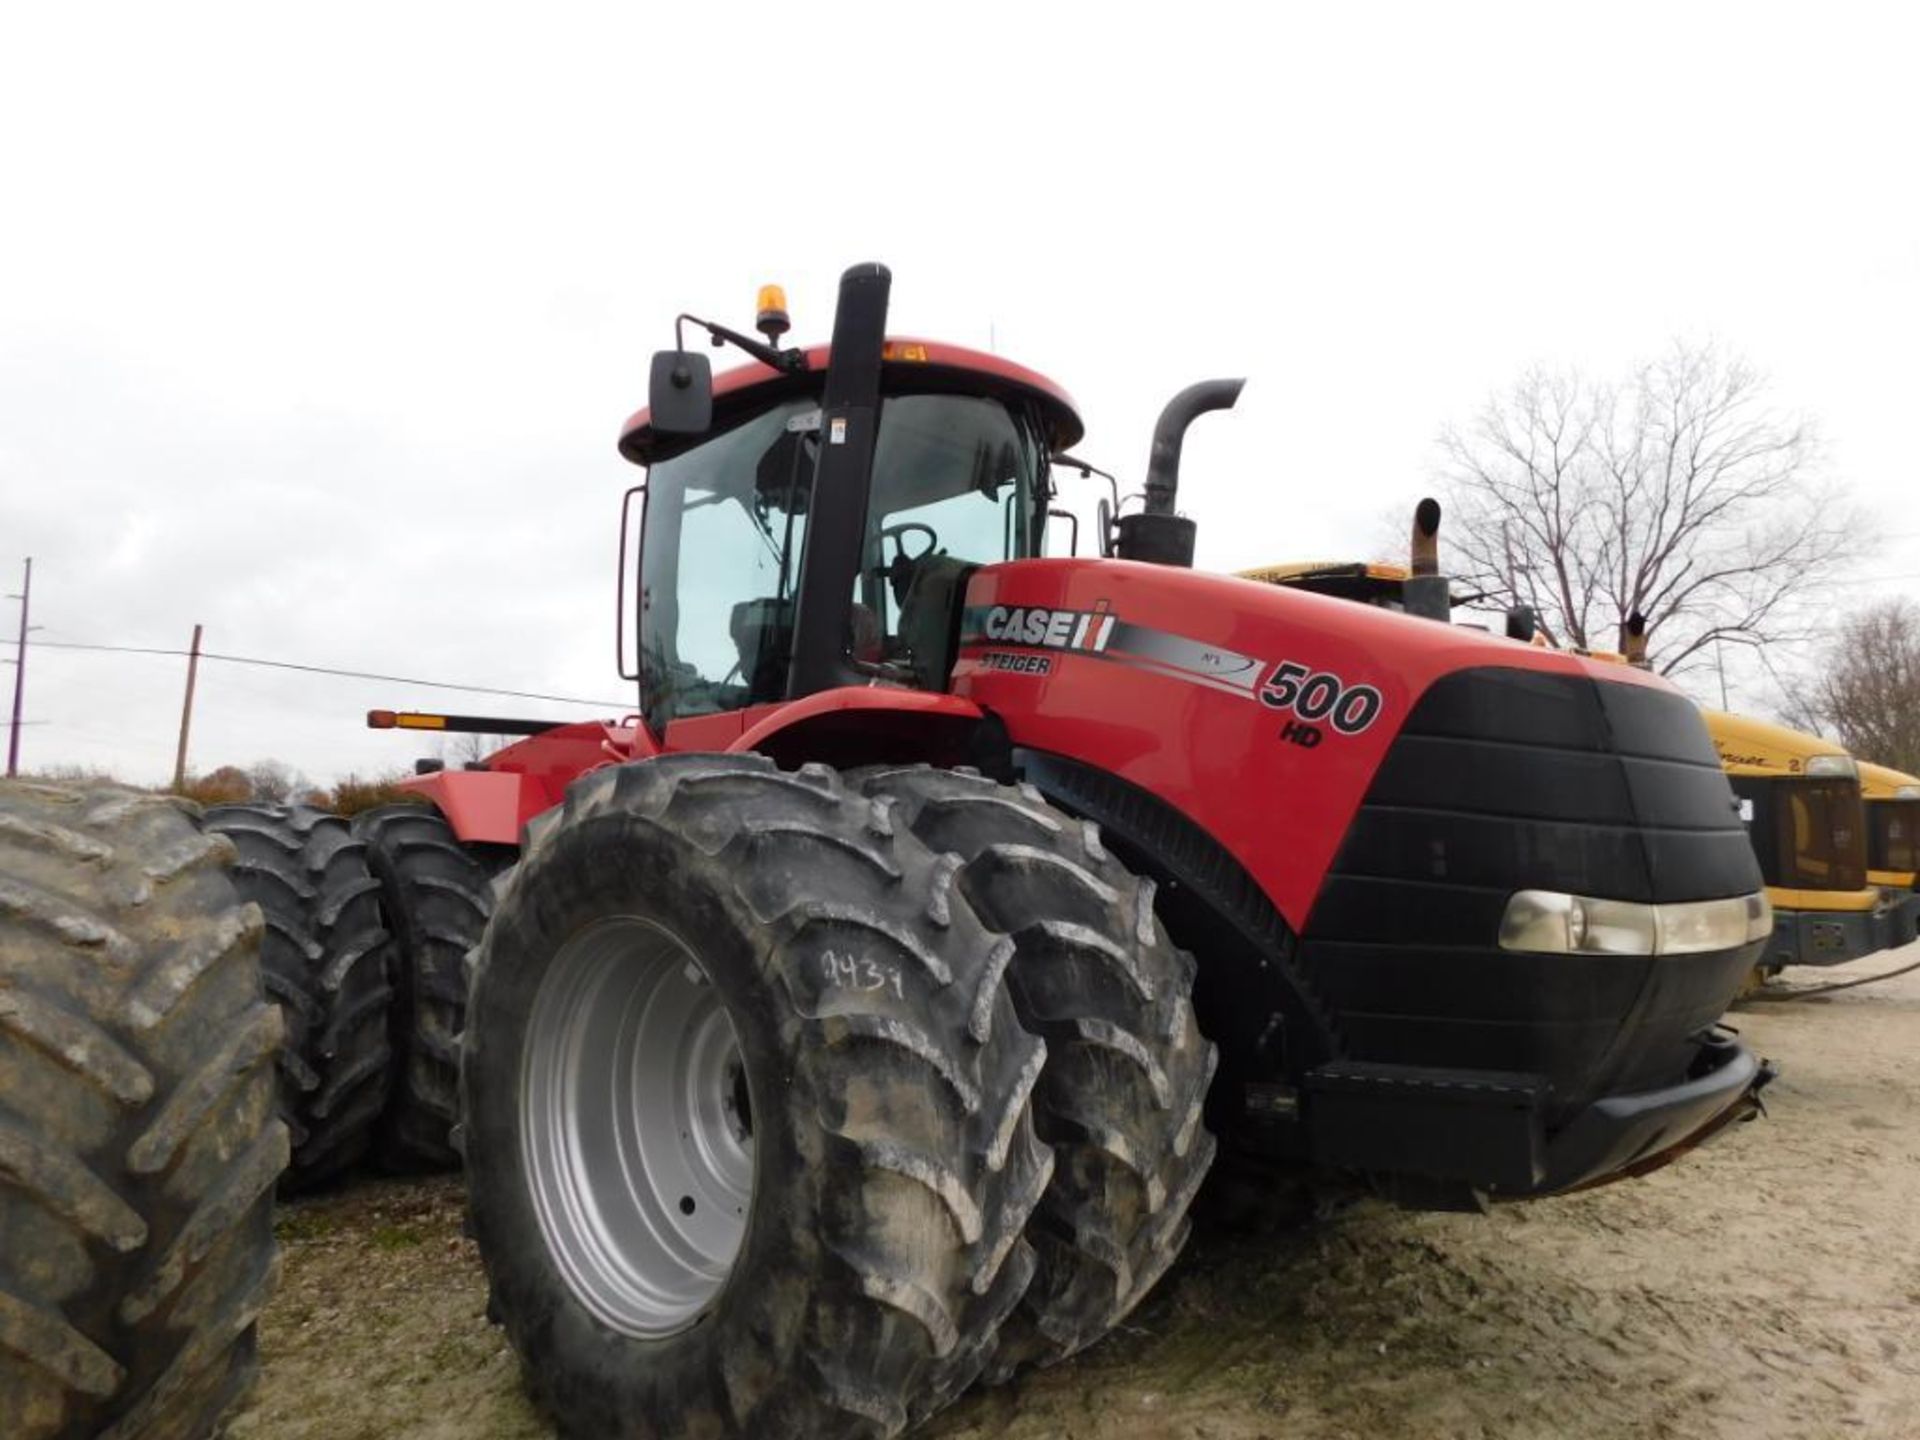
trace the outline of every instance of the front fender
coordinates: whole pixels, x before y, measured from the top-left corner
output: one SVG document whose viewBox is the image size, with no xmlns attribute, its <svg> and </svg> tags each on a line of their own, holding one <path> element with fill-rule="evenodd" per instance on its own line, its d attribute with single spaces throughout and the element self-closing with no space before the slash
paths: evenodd
<svg viewBox="0 0 1920 1440">
<path fill-rule="evenodd" d="M 977 703 L 951 694 L 878 686 L 851 686 L 822 691 L 777 708 L 751 725 L 729 749 L 764 753 L 786 768 L 814 761 L 845 768 L 878 763 L 911 763 L 958 764 L 977 758 L 977 739 L 991 718 Z"/>
<path fill-rule="evenodd" d="M 530 795 L 528 777 L 519 773 L 483 771 L 443 771 L 402 780 L 398 787 L 426 798 L 439 809 L 461 842 L 518 845 L 522 822 L 546 807 L 543 789 L 538 797 Z"/>
</svg>

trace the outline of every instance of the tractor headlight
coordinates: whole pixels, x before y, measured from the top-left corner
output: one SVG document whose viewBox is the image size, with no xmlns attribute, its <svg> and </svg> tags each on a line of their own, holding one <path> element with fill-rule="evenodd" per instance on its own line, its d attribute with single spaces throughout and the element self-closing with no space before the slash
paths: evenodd
<svg viewBox="0 0 1920 1440">
<path fill-rule="evenodd" d="M 1804 774 L 1811 778 L 1858 778 L 1858 765 L 1853 757 L 1845 755 L 1820 755 L 1811 757 L 1806 761 Z"/>
<path fill-rule="evenodd" d="M 1516 893 L 1507 904 L 1500 932 L 1500 948 L 1513 951 L 1629 955 L 1687 954 L 1732 949 L 1772 933 L 1771 906 L 1763 893 L 1708 901 L 1649 904 L 1584 897 L 1532 889 Z"/>
</svg>

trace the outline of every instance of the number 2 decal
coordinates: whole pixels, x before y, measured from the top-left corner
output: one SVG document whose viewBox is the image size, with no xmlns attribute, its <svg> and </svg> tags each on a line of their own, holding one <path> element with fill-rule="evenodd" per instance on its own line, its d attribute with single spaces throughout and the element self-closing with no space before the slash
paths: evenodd
<svg viewBox="0 0 1920 1440">
<path fill-rule="evenodd" d="M 1273 710 L 1290 711 L 1304 721 L 1315 722 L 1327 719 L 1338 733 L 1349 735 L 1359 734 L 1375 723 L 1384 703 L 1379 689 L 1369 685 L 1348 685 L 1332 672 L 1316 672 L 1297 662 L 1287 661 L 1277 664 L 1260 687 L 1259 700 Z"/>
</svg>

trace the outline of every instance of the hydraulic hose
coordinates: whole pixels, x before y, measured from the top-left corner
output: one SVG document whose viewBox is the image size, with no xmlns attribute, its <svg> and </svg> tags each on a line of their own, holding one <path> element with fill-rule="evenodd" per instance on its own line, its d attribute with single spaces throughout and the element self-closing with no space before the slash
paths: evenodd
<svg viewBox="0 0 1920 1440">
<path fill-rule="evenodd" d="M 1777 1002 L 1809 998 L 1846 990 L 1891 979 L 1920 969 L 1920 959 L 1893 970 L 1875 975 L 1813 987 L 1771 993 L 1759 991 L 1745 997 L 1746 1002 L 1762 1001 Z"/>
</svg>

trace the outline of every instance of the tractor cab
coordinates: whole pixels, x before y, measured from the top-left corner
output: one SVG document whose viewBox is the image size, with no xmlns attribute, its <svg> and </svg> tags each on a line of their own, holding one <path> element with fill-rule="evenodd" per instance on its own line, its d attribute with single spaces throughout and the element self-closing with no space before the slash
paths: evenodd
<svg viewBox="0 0 1920 1440">
<path fill-rule="evenodd" d="M 1444 622 L 1451 620 L 1454 609 L 1479 597 L 1455 596 L 1449 579 L 1440 571 L 1439 550 L 1440 504 L 1426 497 L 1415 508 L 1406 566 L 1390 562 L 1324 561 L 1281 563 L 1238 572 L 1239 578 L 1323 595 Z M 1532 625 L 1529 617 L 1526 634 L 1517 634 L 1510 618 L 1509 637 L 1532 639 Z"/>
<path fill-rule="evenodd" d="M 1868 879 L 1871 883 L 1898 896 L 1920 888 L 1920 784 L 1920 778 L 1880 765 L 1861 761 L 1859 769 L 1867 816 Z"/>
<path fill-rule="evenodd" d="M 1838 744 L 1750 717 L 1708 710 L 1702 712 L 1738 801 L 1774 908 L 1775 934 L 1761 965 L 1768 972 L 1786 965 L 1834 965 L 1911 942 L 1920 923 L 1920 898 L 1904 892 L 1897 874 L 1876 874 L 1869 811 L 1864 798 L 1862 766 Z M 1881 853 L 1880 864 L 1892 864 L 1898 857 Z"/>
<path fill-rule="evenodd" d="M 714 378 L 711 427 L 695 436 L 661 432 L 644 409 L 626 425 L 621 451 L 648 468 L 638 595 L 639 674 L 647 723 L 657 734 L 671 721 L 789 699 L 809 532 L 824 510 L 840 528 L 853 521 L 854 553 L 850 591 L 837 611 L 816 615 L 848 668 L 868 681 L 935 687 L 950 661 L 956 603 L 966 575 L 975 566 L 1041 554 L 1050 497 L 1049 458 L 1079 437 L 1081 425 L 1066 392 L 1037 374 L 990 355 L 932 342 L 892 339 L 883 345 L 868 492 L 820 481 L 823 457 L 848 442 L 846 423 L 822 410 L 830 346 L 798 352 L 806 366 L 784 372 L 757 361 Z"/>
</svg>

